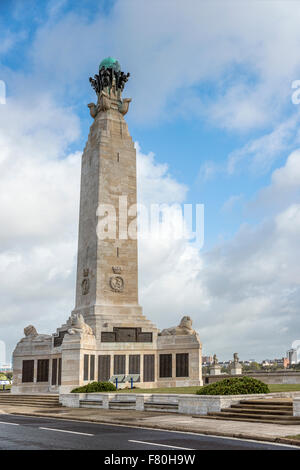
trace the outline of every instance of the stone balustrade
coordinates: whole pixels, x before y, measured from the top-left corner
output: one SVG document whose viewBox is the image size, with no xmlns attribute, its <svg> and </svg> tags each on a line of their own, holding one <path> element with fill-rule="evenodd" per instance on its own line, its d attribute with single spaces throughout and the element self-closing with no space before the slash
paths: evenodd
<svg viewBox="0 0 300 470">
<path fill-rule="evenodd" d="M 60 402 L 63 406 L 70 407 L 80 407 L 80 401 L 85 401 L 85 405 L 90 400 L 95 406 L 95 402 L 99 401 L 99 408 L 110 409 L 110 402 L 114 403 L 131 402 L 134 404 L 137 411 L 145 411 L 145 404 L 157 404 L 166 405 L 166 411 L 168 405 L 178 405 L 178 412 L 184 414 L 206 415 L 209 412 L 218 412 L 225 408 L 229 408 L 232 404 L 237 403 L 241 400 L 260 399 L 284 398 L 293 398 L 293 402 L 294 416 L 300 416 L 300 392 L 278 392 L 280 393 L 241 395 L 228 395 L 224 396 L 185 394 L 156 394 L 110 393 L 72 393 L 60 395 Z M 162 408 L 160 411 L 164 411 Z"/>
</svg>

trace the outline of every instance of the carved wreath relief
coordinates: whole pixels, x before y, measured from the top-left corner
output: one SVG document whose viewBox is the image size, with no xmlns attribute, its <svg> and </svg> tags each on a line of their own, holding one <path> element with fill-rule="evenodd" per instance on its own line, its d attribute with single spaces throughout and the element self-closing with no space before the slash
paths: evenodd
<svg viewBox="0 0 300 470">
<path fill-rule="evenodd" d="M 120 276 L 112 276 L 109 281 L 111 289 L 115 292 L 122 292 L 124 288 L 124 279 Z"/>
</svg>

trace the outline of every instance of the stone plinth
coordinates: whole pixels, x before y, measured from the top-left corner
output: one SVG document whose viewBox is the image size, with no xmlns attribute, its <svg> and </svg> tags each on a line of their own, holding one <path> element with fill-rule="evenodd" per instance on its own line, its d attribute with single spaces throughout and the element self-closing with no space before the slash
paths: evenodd
<svg viewBox="0 0 300 470">
<path fill-rule="evenodd" d="M 235 365 L 233 365 L 230 370 L 230 374 L 233 375 L 241 375 L 242 373 L 242 366 L 239 364 Z"/>
<path fill-rule="evenodd" d="M 221 373 L 221 367 L 218 365 L 212 365 L 210 368 L 209 374 L 212 375 L 220 375 Z"/>
</svg>

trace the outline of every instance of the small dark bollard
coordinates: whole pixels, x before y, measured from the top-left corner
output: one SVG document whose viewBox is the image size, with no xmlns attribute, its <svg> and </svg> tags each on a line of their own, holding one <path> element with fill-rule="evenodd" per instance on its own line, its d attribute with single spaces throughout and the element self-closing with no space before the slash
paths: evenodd
<svg viewBox="0 0 300 470">
<path fill-rule="evenodd" d="M 118 378 L 116 378 L 116 389 L 118 389 Z"/>
<path fill-rule="evenodd" d="M 131 376 L 131 389 L 133 389 L 133 378 Z"/>
</svg>

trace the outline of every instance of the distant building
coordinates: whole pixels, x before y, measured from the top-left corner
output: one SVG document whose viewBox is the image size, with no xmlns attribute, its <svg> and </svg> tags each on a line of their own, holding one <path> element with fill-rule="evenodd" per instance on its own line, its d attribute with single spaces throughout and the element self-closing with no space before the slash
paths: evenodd
<svg viewBox="0 0 300 470">
<path fill-rule="evenodd" d="M 262 364 L 261 362 L 262 367 L 266 367 L 270 366 L 272 361 L 268 359 L 266 359 L 262 361 Z"/>
<path fill-rule="evenodd" d="M 227 368 L 232 364 L 232 360 L 227 361 L 219 362 L 219 364 L 221 367 L 225 367 Z"/>
<path fill-rule="evenodd" d="M 276 364 L 280 367 L 287 368 L 289 365 L 289 359 L 284 357 L 280 359 L 275 359 L 271 362 L 274 364 Z"/>
<path fill-rule="evenodd" d="M 291 349 L 287 351 L 287 359 L 288 359 L 290 364 L 296 364 L 298 363 L 297 354 L 297 350 L 295 349 Z"/>
<path fill-rule="evenodd" d="M 0 367 L 0 373 L 2 373 L 13 372 L 12 365 L 10 364 L 1 364 Z"/>
<path fill-rule="evenodd" d="M 211 356 L 203 356 L 202 359 L 202 365 L 206 366 L 212 364 L 213 362 L 213 356 L 209 355 Z"/>
<path fill-rule="evenodd" d="M 284 357 L 284 358 L 266 359 L 262 361 L 261 365 L 264 367 L 271 367 L 275 365 L 276 365 L 280 368 L 287 368 L 289 365 L 290 364 L 289 359 Z"/>
</svg>

